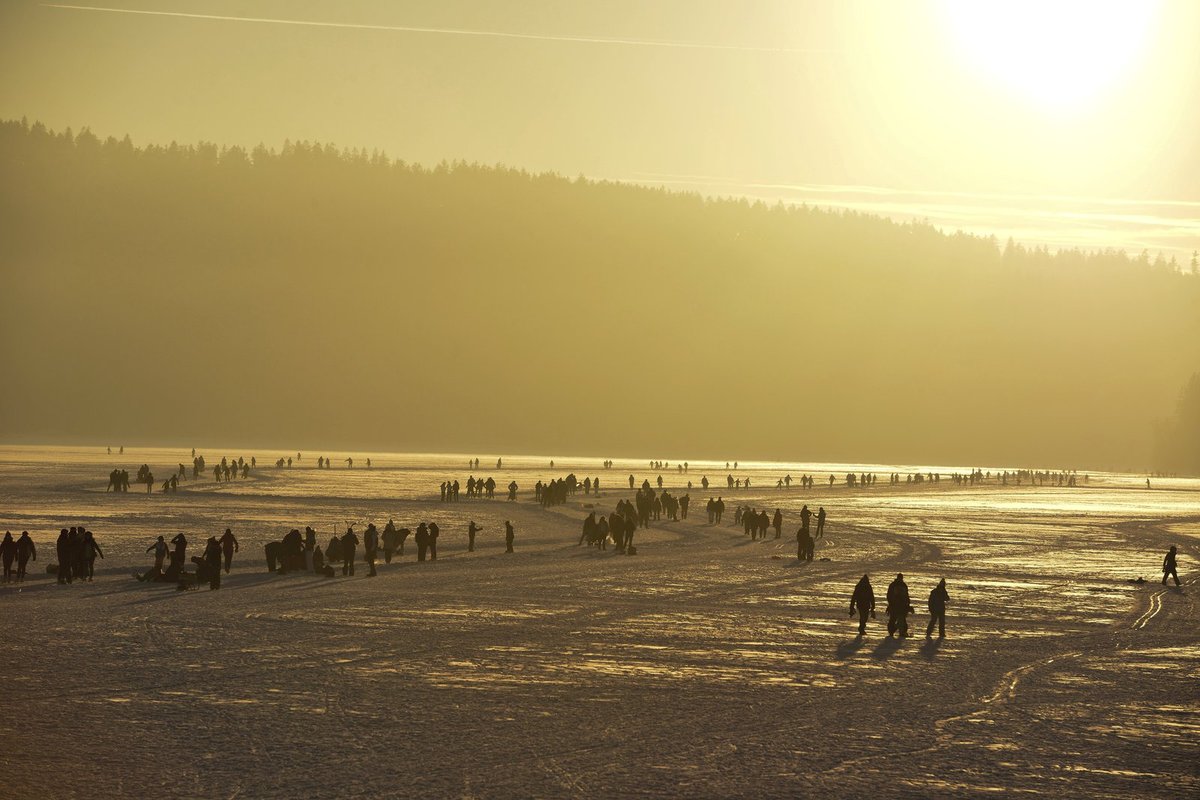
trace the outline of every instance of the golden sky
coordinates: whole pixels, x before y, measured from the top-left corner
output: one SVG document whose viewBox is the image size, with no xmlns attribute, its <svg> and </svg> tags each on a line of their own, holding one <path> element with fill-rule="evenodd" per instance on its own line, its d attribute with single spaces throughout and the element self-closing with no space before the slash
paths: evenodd
<svg viewBox="0 0 1200 800">
<path fill-rule="evenodd" d="M 4 3 L 0 15 L 0 116 L 38 118 L 54 128 L 89 126 L 101 136 L 131 134 L 137 142 L 197 141 L 278 146 L 287 138 L 329 141 L 422 162 L 461 159 L 652 183 L 709 192 L 843 206 L 1054 245 L 1162 250 L 1183 260 L 1200 242 L 1200 3 L 1188 0 L 951 2 L 855 2 L 656 0 L 652 2 L 566 0 L 394 2 L 289 0 L 104 2 L 89 10 L 22 1 Z"/>
</svg>

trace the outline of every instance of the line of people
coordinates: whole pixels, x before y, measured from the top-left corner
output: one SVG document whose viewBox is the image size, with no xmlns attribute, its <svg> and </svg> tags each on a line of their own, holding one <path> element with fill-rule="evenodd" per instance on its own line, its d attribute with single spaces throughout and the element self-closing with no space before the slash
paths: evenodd
<svg viewBox="0 0 1200 800">
<path fill-rule="evenodd" d="M 912 606 L 908 587 L 902 574 L 898 573 L 895 579 L 889 584 L 886 594 L 887 636 L 903 638 L 908 637 L 908 616 L 916 612 Z M 875 595 L 868 574 L 864 574 L 852 592 L 849 609 L 851 618 L 857 613 L 859 620 L 858 635 L 865 636 L 868 616 L 875 619 Z M 931 591 L 927 602 L 930 618 L 926 631 L 926 638 L 931 638 L 934 627 L 938 628 L 940 638 L 945 638 L 946 609 L 950 599 L 944 577 Z"/>
</svg>

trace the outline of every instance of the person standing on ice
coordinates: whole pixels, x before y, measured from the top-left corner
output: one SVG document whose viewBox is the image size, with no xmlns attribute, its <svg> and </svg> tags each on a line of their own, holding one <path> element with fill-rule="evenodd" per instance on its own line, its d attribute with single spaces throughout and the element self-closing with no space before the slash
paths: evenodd
<svg viewBox="0 0 1200 800">
<path fill-rule="evenodd" d="M 359 540 L 357 536 L 353 531 L 352 527 L 348 527 L 346 532 L 341 538 L 341 551 L 343 562 L 343 576 L 354 576 L 354 563 L 357 547 Z"/>
<path fill-rule="evenodd" d="M 104 558 L 104 554 L 96 541 L 92 532 L 89 530 L 84 532 L 82 544 L 83 546 L 83 553 L 84 573 L 81 577 L 86 578 L 87 581 L 92 582 L 94 575 L 94 565 L 97 555 L 101 558 Z"/>
<path fill-rule="evenodd" d="M 399 540 L 399 535 L 392 519 L 389 519 L 382 534 L 382 540 L 384 552 L 385 563 L 390 563 L 393 555 L 397 549 Z"/>
<path fill-rule="evenodd" d="M 379 539 L 377 531 L 373 523 L 367 525 L 363 539 L 365 557 L 369 570 L 368 577 L 373 577 L 377 575 L 375 564 L 378 549 Z"/>
<path fill-rule="evenodd" d="M 817 514 L 817 526 L 816 533 L 814 540 L 823 538 L 823 534 L 826 518 L 826 513 L 822 505 Z"/>
<path fill-rule="evenodd" d="M 506 535 L 506 553 L 514 553 L 513 546 L 515 535 L 515 531 L 512 523 L 508 520 L 505 521 Z"/>
<path fill-rule="evenodd" d="M 187 539 L 182 531 L 171 540 L 171 544 L 175 546 L 171 556 L 171 567 L 176 568 L 180 570 L 184 569 L 187 544 Z"/>
<path fill-rule="evenodd" d="M 1176 557 L 1176 546 L 1172 545 L 1164 558 L 1163 565 L 1163 572 L 1162 585 L 1167 585 L 1168 577 L 1173 577 L 1177 587 L 1181 585 L 1177 572 Z"/>
<path fill-rule="evenodd" d="M 216 536 L 209 536 L 203 558 L 209 581 L 210 591 L 220 589 L 221 573 L 222 545 Z"/>
<path fill-rule="evenodd" d="M 939 638 L 945 638 L 945 613 L 949 598 L 944 577 L 935 588 L 931 591 L 928 602 L 930 618 L 926 633 L 926 639 L 931 638 L 933 629 L 936 623 L 939 629 Z"/>
<path fill-rule="evenodd" d="M 772 525 L 775 530 L 775 539 L 780 539 L 783 520 L 782 514 L 780 509 L 776 509 L 775 513 L 772 520 Z"/>
<path fill-rule="evenodd" d="M 909 591 L 902 574 L 898 573 L 895 579 L 889 586 L 887 592 L 888 633 L 890 637 L 898 632 L 900 638 L 906 638 L 908 634 L 907 615 L 914 611 L 911 607 Z"/>
<path fill-rule="evenodd" d="M 233 554 L 239 551 L 240 547 L 236 538 L 232 533 L 231 529 L 227 528 L 219 540 L 223 553 L 224 567 L 224 571 L 227 575 L 230 571 Z"/>
<path fill-rule="evenodd" d="M 21 536 L 17 541 L 17 578 L 18 582 L 23 581 L 26 573 L 26 566 L 31 556 L 36 562 L 36 548 L 27 531 L 23 531 Z"/>
<path fill-rule="evenodd" d="M 428 528 L 429 546 L 430 560 L 437 560 L 437 540 L 440 533 L 440 528 L 435 522 L 431 522 Z"/>
<path fill-rule="evenodd" d="M 11 532 L 6 532 L 2 542 L 0 542 L 0 557 L 3 563 L 3 575 L 5 583 L 12 581 L 12 564 L 16 557 L 17 545 L 16 540 L 13 539 Z"/>
<path fill-rule="evenodd" d="M 874 593 L 867 574 L 864 574 L 854 589 L 850 602 L 850 616 L 854 615 L 857 609 L 859 617 L 859 627 L 858 632 L 859 636 L 865 635 L 868 615 L 875 618 L 875 600 Z"/>
<path fill-rule="evenodd" d="M 473 521 L 475 520 L 470 520 L 468 528 L 468 552 L 474 552 L 475 546 L 476 533 L 484 529 Z"/>
<path fill-rule="evenodd" d="M 163 536 L 159 535 L 157 539 L 151 546 L 147 548 L 146 552 L 153 552 L 155 557 L 155 562 L 153 572 L 154 577 L 162 573 L 164 561 L 167 555 L 169 548 Z"/>
</svg>

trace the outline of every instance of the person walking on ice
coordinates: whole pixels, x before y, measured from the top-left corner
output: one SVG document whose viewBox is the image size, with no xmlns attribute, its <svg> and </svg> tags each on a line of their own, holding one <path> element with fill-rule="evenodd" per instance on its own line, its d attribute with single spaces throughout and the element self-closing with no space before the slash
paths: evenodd
<svg viewBox="0 0 1200 800">
<path fill-rule="evenodd" d="M 850 602 L 850 616 L 854 616 L 856 609 L 859 617 L 859 623 L 858 636 L 865 635 L 868 615 L 875 618 L 875 600 L 874 593 L 867 574 L 864 574 L 854 589 Z"/>
<path fill-rule="evenodd" d="M 930 614 L 930 620 L 927 627 L 926 638 L 930 639 L 936 622 L 939 632 L 939 638 L 945 638 L 945 619 L 946 607 L 949 601 L 949 597 L 946 588 L 946 582 L 944 577 L 931 592 L 928 601 L 928 606 Z"/>
<path fill-rule="evenodd" d="M 1176 555 L 1176 546 L 1172 545 L 1164 558 L 1162 569 L 1163 571 L 1162 585 L 1167 585 L 1168 577 L 1173 577 L 1176 586 L 1182 586 L 1177 572 Z"/>
</svg>

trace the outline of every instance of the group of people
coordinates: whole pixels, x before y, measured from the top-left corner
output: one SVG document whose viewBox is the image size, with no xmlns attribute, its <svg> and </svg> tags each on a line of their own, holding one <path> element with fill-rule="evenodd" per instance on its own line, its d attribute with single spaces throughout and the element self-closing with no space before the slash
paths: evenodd
<svg viewBox="0 0 1200 800">
<path fill-rule="evenodd" d="M 639 524 L 639 513 L 633 504 L 623 499 L 617 503 L 615 510 L 607 516 L 590 512 L 583 522 L 580 545 L 586 544 L 607 551 L 608 543 L 612 543 L 618 552 L 628 555 L 636 554 L 633 542 L 634 534 Z"/>
<path fill-rule="evenodd" d="M 23 531 L 19 538 L 14 539 L 11 533 L 6 531 L 2 541 L 0 541 L 0 559 L 3 565 L 3 582 L 10 582 L 14 579 L 13 570 L 13 563 L 16 562 L 17 568 L 15 578 L 18 582 L 23 582 L 26 574 L 27 563 L 31 560 L 36 561 L 36 548 L 27 531 Z"/>
<path fill-rule="evenodd" d="M 360 543 L 369 578 L 377 575 L 377 563 L 381 556 L 385 564 L 391 564 L 393 557 L 404 555 L 406 543 L 411 536 L 417 548 L 417 561 L 437 561 L 440 526 L 435 522 L 420 522 L 414 531 L 406 527 L 397 527 L 393 519 L 389 519 L 381 533 L 373 522 L 366 525 L 361 538 L 351 524 L 342 535 L 334 533 L 323 548 L 318 544 L 316 530 L 307 526 L 302 534 L 299 529 L 292 529 L 281 541 L 268 543 L 265 548 L 268 571 L 285 573 L 300 571 L 332 577 L 336 574 L 333 564 L 340 564 L 343 577 L 355 575 Z M 510 520 L 505 520 L 506 553 L 514 553 L 515 529 Z M 471 520 L 467 528 L 468 538 L 468 552 L 474 552 L 476 535 L 484 529 Z"/>
<path fill-rule="evenodd" d="M 146 572 L 134 576 L 140 581 L 173 583 L 182 586 L 187 585 L 189 576 L 186 570 L 186 556 L 188 541 L 184 533 L 180 532 L 168 542 L 161 534 L 145 551 L 154 554 L 154 566 Z M 202 555 L 192 557 L 191 561 L 197 566 L 195 582 L 208 582 L 210 590 L 220 589 L 222 563 L 225 574 L 230 572 L 233 555 L 240 550 L 240 544 L 231 529 L 227 528 L 220 537 L 209 536 Z"/>
<path fill-rule="evenodd" d="M 889 584 L 886 595 L 886 607 L 888 636 L 908 637 L 908 615 L 916 613 L 912 606 L 908 587 L 902 574 L 897 574 L 896 578 Z M 864 574 L 855 587 L 850 600 L 850 616 L 859 615 L 858 636 L 866 635 L 867 617 L 875 618 L 875 594 L 868 575 Z M 944 577 L 931 591 L 928 600 L 930 618 L 926 632 L 926 638 L 931 638 L 934 627 L 938 627 L 940 637 L 945 638 L 946 610 L 949 598 Z"/>
<path fill-rule="evenodd" d="M 104 558 L 103 553 L 92 532 L 80 526 L 61 529 L 56 543 L 57 567 L 57 583 L 62 584 L 70 584 L 76 580 L 92 582 L 94 575 L 94 563 L 97 557 Z M 32 548 L 31 540 L 28 547 Z"/>
</svg>

